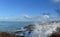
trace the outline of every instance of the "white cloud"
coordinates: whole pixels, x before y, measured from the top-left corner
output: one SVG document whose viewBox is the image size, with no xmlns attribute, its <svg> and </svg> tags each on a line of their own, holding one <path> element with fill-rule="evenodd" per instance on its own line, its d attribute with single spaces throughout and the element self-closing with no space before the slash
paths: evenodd
<svg viewBox="0 0 60 37">
<path fill-rule="evenodd" d="M 43 17 L 47 19 L 49 18 L 49 15 L 44 15 Z"/>
<path fill-rule="evenodd" d="M 60 2 L 60 0 L 53 0 L 55 3 Z"/>
<path fill-rule="evenodd" d="M 32 17 L 28 15 L 23 15 L 24 18 L 29 19 Z"/>
<path fill-rule="evenodd" d="M 6 18 L 8 17 L 4 18 L 0 18 L 0 21 L 44 21 L 50 18 L 52 18 L 48 15 L 44 15 L 31 17 L 31 16 L 24 14 L 26 15 L 23 15 L 19 18 L 13 18 L 15 17 L 11 18 Z"/>
<path fill-rule="evenodd" d="M 20 21 L 29 21 L 33 18 L 32 17 L 26 14 L 24 14 L 20 16 Z"/>
</svg>

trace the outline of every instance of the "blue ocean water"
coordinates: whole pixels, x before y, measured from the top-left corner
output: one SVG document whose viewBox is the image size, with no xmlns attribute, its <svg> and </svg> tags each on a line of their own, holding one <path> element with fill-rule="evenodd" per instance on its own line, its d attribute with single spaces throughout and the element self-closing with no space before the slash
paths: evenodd
<svg viewBox="0 0 60 37">
<path fill-rule="evenodd" d="M 18 30 L 22 27 L 26 26 L 32 23 L 33 22 L 29 22 L 19 21 L 0 21 L 0 31 L 9 31 Z"/>
</svg>

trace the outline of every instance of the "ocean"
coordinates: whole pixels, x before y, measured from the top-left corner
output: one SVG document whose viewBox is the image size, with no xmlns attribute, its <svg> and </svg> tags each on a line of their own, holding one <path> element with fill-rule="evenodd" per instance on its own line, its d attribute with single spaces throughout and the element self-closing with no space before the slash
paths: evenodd
<svg viewBox="0 0 60 37">
<path fill-rule="evenodd" d="M 26 26 L 32 23 L 33 22 L 29 22 L 19 21 L 0 21 L 0 32 L 3 31 L 1 32 L 6 32 L 6 31 L 10 32 L 11 31 L 18 30 L 22 27 Z"/>
<path fill-rule="evenodd" d="M 42 23 L 42 24 L 35 22 L 34 25 L 34 29 L 33 30 L 30 34 L 26 32 L 28 32 L 29 31 L 23 32 L 26 34 L 23 36 L 28 37 L 46 37 L 52 34 L 54 30 L 55 32 L 58 26 L 59 28 L 60 26 L 60 21 L 52 21 L 54 22 L 50 22 Z M 13 32 L 13 34 L 15 30 L 20 30 L 22 26 L 23 27 L 30 25 L 33 25 L 33 22 L 29 22 L 19 21 L 0 21 L 0 32 Z M 21 33 L 17 34 L 20 35 L 20 34 Z M 23 33 L 22 32 L 22 34 L 23 34 Z"/>
</svg>

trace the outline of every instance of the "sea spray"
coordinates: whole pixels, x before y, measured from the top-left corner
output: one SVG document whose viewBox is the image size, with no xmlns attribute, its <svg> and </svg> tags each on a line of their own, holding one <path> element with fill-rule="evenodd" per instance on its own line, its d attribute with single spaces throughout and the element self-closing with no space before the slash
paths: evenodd
<svg viewBox="0 0 60 37">
<path fill-rule="evenodd" d="M 31 32 L 30 37 L 46 37 L 50 36 L 53 32 L 56 32 L 56 28 L 59 27 L 60 27 L 60 23 L 59 23 L 53 22 L 55 23 L 49 23 L 41 25 L 42 24 L 35 23 L 35 26 L 33 31 Z"/>
</svg>

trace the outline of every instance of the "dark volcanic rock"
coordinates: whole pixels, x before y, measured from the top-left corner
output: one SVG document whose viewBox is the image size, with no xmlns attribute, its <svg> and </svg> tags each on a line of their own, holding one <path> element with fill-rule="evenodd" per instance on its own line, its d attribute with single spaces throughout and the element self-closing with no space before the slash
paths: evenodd
<svg viewBox="0 0 60 37">
<path fill-rule="evenodd" d="M 53 33 L 48 37 L 60 37 L 60 28 L 55 29 L 57 30 L 57 31 Z"/>
<path fill-rule="evenodd" d="M 18 36 L 14 34 L 15 35 L 13 35 L 9 33 L 4 32 L 0 32 L 0 37 L 25 37 L 23 36 Z"/>
<path fill-rule="evenodd" d="M 54 32 L 56 33 L 51 33 L 53 34 L 49 37 L 60 37 L 60 32 Z"/>
<path fill-rule="evenodd" d="M 26 26 L 23 28 L 27 30 L 25 31 L 29 31 L 29 33 L 33 31 L 34 27 L 34 25 L 29 25 L 27 26 Z"/>
</svg>

